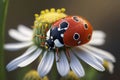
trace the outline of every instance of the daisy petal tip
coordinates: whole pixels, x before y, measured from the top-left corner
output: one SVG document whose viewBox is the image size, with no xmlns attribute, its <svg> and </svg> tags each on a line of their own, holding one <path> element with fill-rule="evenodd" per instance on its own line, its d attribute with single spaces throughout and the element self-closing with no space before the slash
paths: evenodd
<svg viewBox="0 0 120 80">
<path fill-rule="evenodd" d="M 115 63 L 116 62 L 116 58 L 113 56 L 112 62 Z"/>
<path fill-rule="evenodd" d="M 109 68 L 109 73 L 112 74 L 114 73 L 114 71 L 112 67 L 110 70 Z"/>
<path fill-rule="evenodd" d="M 109 73 L 112 74 L 114 73 L 114 70 L 113 69 L 109 69 Z"/>
<path fill-rule="evenodd" d="M 83 74 L 76 74 L 77 77 L 80 78 L 85 76 L 85 73 L 81 73 Z"/>
<path fill-rule="evenodd" d="M 62 75 L 60 76 L 64 77 L 68 75 L 68 73 L 59 74 Z"/>
<path fill-rule="evenodd" d="M 37 70 L 40 77 L 42 78 L 48 74 L 46 74 L 42 73 L 39 69 L 39 67 Z"/>
<path fill-rule="evenodd" d="M 12 67 L 12 65 L 8 64 L 6 67 L 7 71 L 9 71 L 9 72 L 14 70 L 18 67 Z"/>
<path fill-rule="evenodd" d="M 80 75 L 76 74 L 79 78 L 84 77 L 85 76 L 85 72 L 81 73 Z"/>
<path fill-rule="evenodd" d="M 20 24 L 19 26 L 18 24 L 18 31 L 28 37 L 32 37 L 32 36 L 33 32 L 32 34 L 32 29 L 31 29 L 24 25 Z"/>
<path fill-rule="evenodd" d="M 105 67 L 102 65 L 97 68 L 94 68 L 97 70 L 103 72 L 105 71 Z"/>
<path fill-rule="evenodd" d="M 95 66 L 91 66 L 97 70 L 102 72 L 106 70 L 105 69 L 103 65 L 101 64 L 100 63 L 97 67 Z"/>
<path fill-rule="evenodd" d="M 11 48 L 13 47 L 12 44 L 5 44 L 4 47 L 5 50 L 12 51 L 16 51 L 20 49 L 17 48 Z"/>
<path fill-rule="evenodd" d="M 39 76 L 42 78 L 46 75 L 39 73 Z"/>
<path fill-rule="evenodd" d="M 112 74 L 114 73 L 114 64 L 111 62 L 105 62 L 105 64 L 104 65 L 111 75 Z"/>
<path fill-rule="evenodd" d="M 43 77 L 49 73 L 53 65 L 54 61 L 54 53 L 52 51 L 48 52 L 46 52 L 48 51 L 44 52 L 43 59 L 42 57 L 40 64 L 39 62 L 38 69 L 37 70 L 40 76 Z"/>
<path fill-rule="evenodd" d="M 6 43 L 4 46 L 4 50 L 5 48 L 6 50 L 10 48 L 6 46 L 8 45 Z"/>
<path fill-rule="evenodd" d="M 100 36 L 100 37 L 104 37 L 105 38 L 106 37 L 106 33 L 103 31 L 99 30 L 95 30 L 93 33 L 94 35 L 99 37 Z M 99 35 L 99 36 L 98 36 L 98 35 Z"/>
<path fill-rule="evenodd" d="M 105 70 L 104 66 L 101 70 L 103 73 Z"/>
<path fill-rule="evenodd" d="M 10 72 L 11 71 L 13 71 L 7 66 L 6 65 L 6 70 Z"/>
<path fill-rule="evenodd" d="M 13 32 L 14 30 L 15 29 L 10 29 L 8 32 L 9 34 Z"/>
<path fill-rule="evenodd" d="M 85 75 L 85 73 L 84 73 L 79 77 L 84 77 Z"/>
</svg>

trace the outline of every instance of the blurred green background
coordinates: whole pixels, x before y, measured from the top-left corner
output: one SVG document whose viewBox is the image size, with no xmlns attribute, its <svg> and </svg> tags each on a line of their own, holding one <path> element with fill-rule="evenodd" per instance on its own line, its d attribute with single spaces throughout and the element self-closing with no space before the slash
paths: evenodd
<svg viewBox="0 0 120 80">
<path fill-rule="evenodd" d="M 114 74 L 109 74 L 108 70 L 102 73 L 101 72 L 99 73 L 103 75 L 102 76 L 99 80 L 120 80 L 120 41 L 120 4 L 120 0 L 9 0 L 8 12 L 6 22 L 5 37 L 5 41 L 6 43 L 11 42 L 15 42 L 15 40 L 14 40 L 8 36 L 8 30 L 11 28 L 17 28 L 18 25 L 21 24 L 31 27 L 33 25 L 34 19 L 34 15 L 35 13 L 39 13 L 41 10 L 53 8 L 61 8 L 63 7 L 67 9 L 66 13 L 70 15 L 79 15 L 84 17 L 90 21 L 93 26 L 95 30 L 103 30 L 106 34 L 107 35 L 106 39 L 106 43 L 102 46 L 98 47 L 104 49 L 111 52 L 116 57 L 117 61 L 115 64 L 115 67 Z M 5 54 L 6 64 L 10 61 L 19 56 L 25 51 L 25 50 L 26 49 L 15 52 L 5 51 Z M 7 80 L 18 80 L 19 71 L 23 69 L 23 68 L 10 72 L 6 71 L 7 75 Z M 35 61 L 31 66 L 34 66 L 32 65 L 37 63 Z M 34 67 L 37 68 L 37 65 Z"/>
</svg>

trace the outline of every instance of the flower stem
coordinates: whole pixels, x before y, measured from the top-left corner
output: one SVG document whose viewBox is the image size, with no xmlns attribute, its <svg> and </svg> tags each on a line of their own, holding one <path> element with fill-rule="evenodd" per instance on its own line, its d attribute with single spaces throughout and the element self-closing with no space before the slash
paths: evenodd
<svg viewBox="0 0 120 80">
<path fill-rule="evenodd" d="M 6 17 L 7 13 L 8 3 L 9 0 L 0 0 L 0 80 L 6 80 L 5 77 L 5 72 L 4 59 L 4 52 L 3 48 L 4 40 L 4 33 L 5 25 Z"/>
</svg>

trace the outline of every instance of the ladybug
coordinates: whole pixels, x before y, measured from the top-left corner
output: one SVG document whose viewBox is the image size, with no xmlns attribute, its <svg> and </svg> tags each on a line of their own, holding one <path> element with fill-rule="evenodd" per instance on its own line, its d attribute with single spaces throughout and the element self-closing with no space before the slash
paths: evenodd
<svg viewBox="0 0 120 80">
<path fill-rule="evenodd" d="M 51 49 L 55 48 L 55 47 L 59 48 L 65 46 L 69 47 L 78 46 L 86 43 L 90 41 L 92 34 L 92 26 L 88 21 L 83 18 L 79 16 L 68 16 L 66 17 L 61 19 L 53 23 L 53 24 L 47 33 L 47 37 L 46 42 L 47 46 Z"/>
</svg>

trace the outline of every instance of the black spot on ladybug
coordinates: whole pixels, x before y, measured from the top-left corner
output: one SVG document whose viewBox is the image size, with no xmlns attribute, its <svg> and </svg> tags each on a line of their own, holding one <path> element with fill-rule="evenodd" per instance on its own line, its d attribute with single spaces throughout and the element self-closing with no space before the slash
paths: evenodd
<svg viewBox="0 0 120 80">
<path fill-rule="evenodd" d="M 88 35 L 88 40 L 92 39 L 91 38 L 91 34 Z"/>
<path fill-rule="evenodd" d="M 84 28 L 87 30 L 88 29 L 88 25 L 86 24 L 85 23 Z"/>
<path fill-rule="evenodd" d="M 76 22 L 79 22 L 80 21 L 78 17 L 77 16 L 73 16 L 73 20 Z"/>
<path fill-rule="evenodd" d="M 75 33 L 73 37 L 74 40 L 78 40 L 80 37 L 81 36 L 77 33 Z"/>
<path fill-rule="evenodd" d="M 65 29 L 66 30 L 68 26 L 68 23 L 66 22 L 62 22 L 60 25 L 60 26 L 61 29 Z"/>
</svg>

